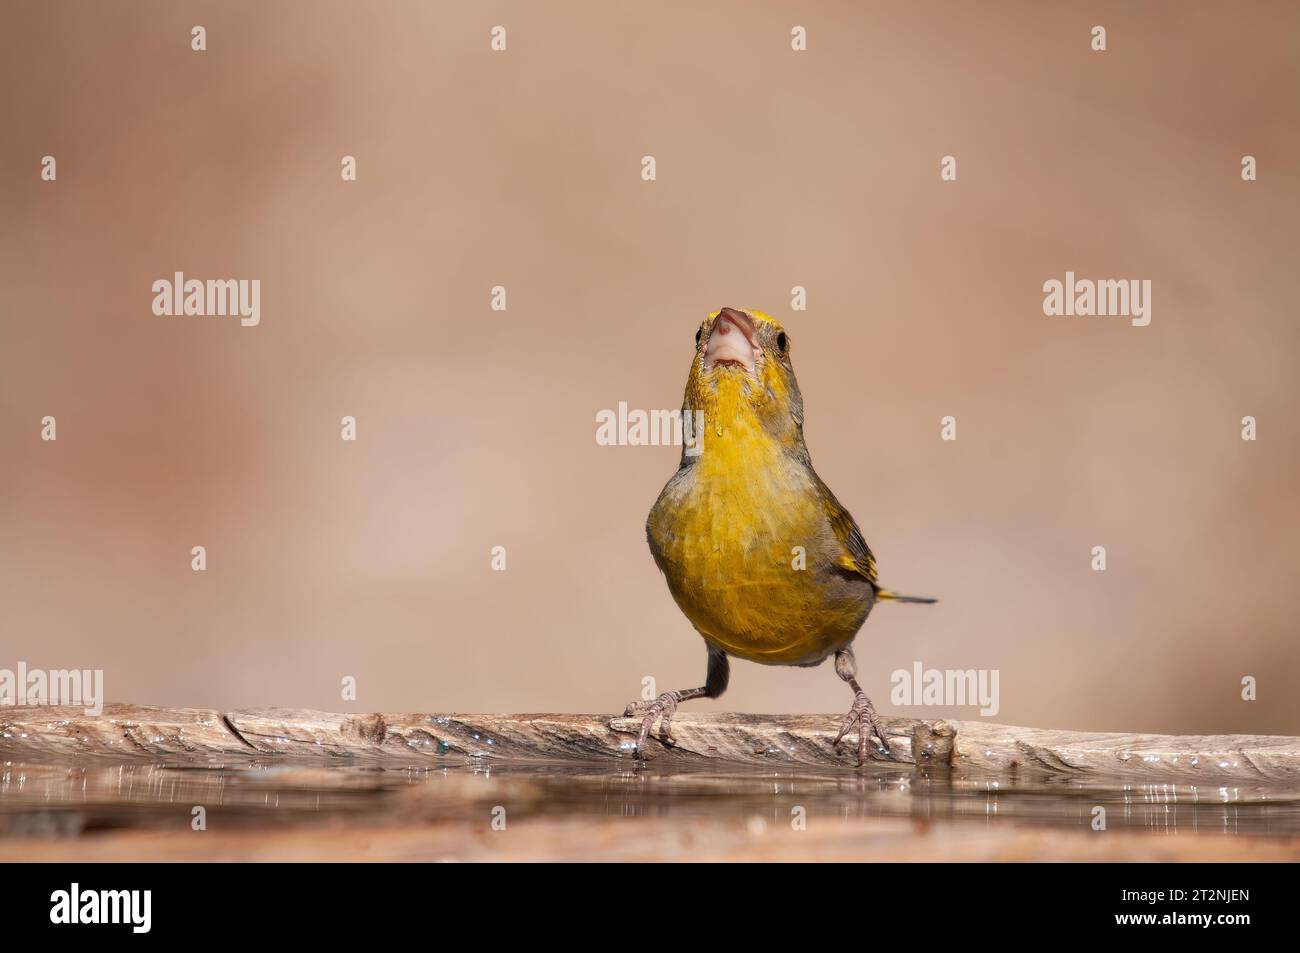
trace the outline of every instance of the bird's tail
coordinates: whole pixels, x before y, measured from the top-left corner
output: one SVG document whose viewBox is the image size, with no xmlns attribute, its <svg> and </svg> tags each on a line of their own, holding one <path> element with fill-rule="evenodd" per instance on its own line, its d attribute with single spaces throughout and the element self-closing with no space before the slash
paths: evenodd
<svg viewBox="0 0 1300 953">
<path fill-rule="evenodd" d="M 897 601 L 903 603 L 928 604 L 933 604 L 939 601 L 935 598 L 914 596 L 899 594 L 884 588 L 877 588 L 875 593 L 877 601 Z"/>
</svg>

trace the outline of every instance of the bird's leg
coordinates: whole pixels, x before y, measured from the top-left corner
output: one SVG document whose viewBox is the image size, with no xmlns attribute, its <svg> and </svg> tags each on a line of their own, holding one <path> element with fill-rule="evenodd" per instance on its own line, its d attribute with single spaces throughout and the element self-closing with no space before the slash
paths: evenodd
<svg viewBox="0 0 1300 953">
<path fill-rule="evenodd" d="M 662 693 L 653 702 L 636 702 L 628 705 L 624 713 L 625 717 L 643 716 L 642 723 L 635 752 L 636 757 L 643 758 L 644 746 L 649 732 L 655 720 L 660 719 L 660 741 L 670 748 L 675 742 L 671 734 L 671 721 L 680 702 L 702 697 L 717 698 L 725 691 L 729 680 L 729 663 L 725 653 L 709 648 L 706 686 Z"/>
<path fill-rule="evenodd" d="M 856 724 L 858 728 L 858 765 L 862 766 L 866 762 L 868 750 L 868 736 L 873 731 L 878 737 L 884 750 L 877 750 L 877 756 L 883 755 L 883 760 L 892 760 L 888 740 L 873 705 L 856 680 L 856 662 L 850 647 L 835 652 L 835 673 L 850 686 L 856 695 L 853 704 L 843 720 L 833 745 L 837 748 L 842 739 Z"/>
</svg>

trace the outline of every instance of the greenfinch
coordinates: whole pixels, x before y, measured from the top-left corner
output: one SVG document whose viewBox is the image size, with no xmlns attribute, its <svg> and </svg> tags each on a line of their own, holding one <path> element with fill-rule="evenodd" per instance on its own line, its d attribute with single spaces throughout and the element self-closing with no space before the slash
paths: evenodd
<svg viewBox="0 0 1300 953">
<path fill-rule="evenodd" d="M 695 336 L 695 350 L 684 395 L 683 421 L 702 420 L 702 432 L 684 447 L 680 466 L 662 490 L 647 519 L 648 545 L 676 603 L 707 644 L 708 668 L 704 687 L 661 693 L 654 701 L 630 704 L 625 715 L 643 717 L 636 753 L 643 756 L 645 741 L 657 718 L 663 744 L 672 745 L 671 721 L 680 702 L 701 697 L 718 698 L 728 686 L 730 656 L 769 665 L 815 666 L 834 655 L 836 674 L 851 687 L 855 698 L 834 742 L 836 747 L 852 728 L 858 727 L 858 764 L 866 762 L 870 732 L 881 741 L 875 754 L 889 759 L 889 746 L 873 705 L 858 683 L 851 643 L 877 600 L 932 603 L 933 599 L 898 595 L 880 586 L 874 557 L 855 521 L 813 469 L 803 435 L 804 407 L 792 365 L 790 336 L 776 320 L 761 312 L 724 308 L 705 319 Z"/>
</svg>

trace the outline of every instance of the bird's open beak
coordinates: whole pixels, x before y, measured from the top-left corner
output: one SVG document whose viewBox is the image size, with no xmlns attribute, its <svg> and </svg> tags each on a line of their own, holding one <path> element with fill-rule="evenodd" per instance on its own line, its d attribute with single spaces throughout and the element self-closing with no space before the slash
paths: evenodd
<svg viewBox="0 0 1300 953">
<path fill-rule="evenodd" d="M 761 356 L 761 350 L 757 342 L 754 323 L 744 312 L 729 308 L 723 308 L 713 323 L 704 353 L 704 365 L 706 371 L 721 365 L 740 366 L 753 373 Z"/>
</svg>

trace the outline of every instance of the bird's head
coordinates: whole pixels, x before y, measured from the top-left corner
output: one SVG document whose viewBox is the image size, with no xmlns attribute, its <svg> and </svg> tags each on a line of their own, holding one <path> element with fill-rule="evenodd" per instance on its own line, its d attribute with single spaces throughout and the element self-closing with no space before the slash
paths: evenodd
<svg viewBox="0 0 1300 953">
<path fill-rule="evenodd" d="M 684 409 L 704 412 L 706 432 L 746 423 L 758 423 L 766 435 L 793 449 L 802 449 L 803 403 L 791 361 L 790 337 L 778 321 L 761 312 L 724 308 L 705 319 L 695 335 L 695 353 L 685 392 Z"/>
</svg>

